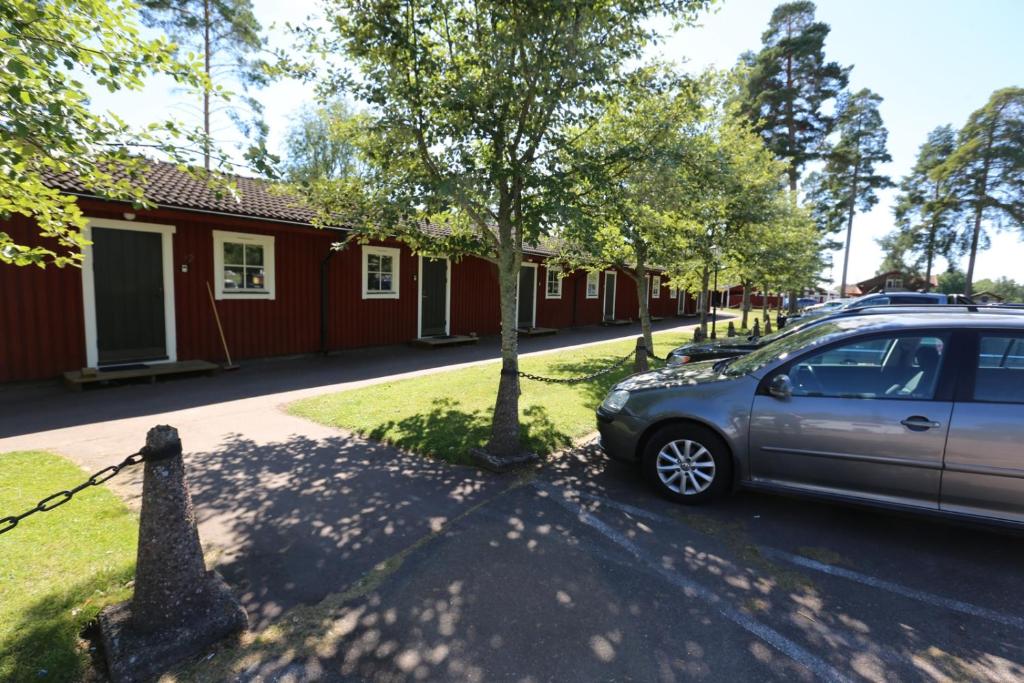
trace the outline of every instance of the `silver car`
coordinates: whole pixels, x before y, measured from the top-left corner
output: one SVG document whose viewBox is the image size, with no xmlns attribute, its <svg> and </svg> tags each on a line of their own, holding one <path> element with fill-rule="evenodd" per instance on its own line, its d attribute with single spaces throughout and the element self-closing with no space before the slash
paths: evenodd
<svg viewBox="0 0 1024 683">
<path fill-rule="evenodd" d="M 740 357 L 669 368 L 630 377 L 613 388 L 597 412 L 602 447 L 613 458 L 639 462 L 647 479 L 663 494 L 682 503 L 707 502 L 737 486 L 814 495 L 1024 526 L 1024 315 L 999 315 L 981 312 L 906 313 L 842 318 L 815 325 Z"/>
</svg>

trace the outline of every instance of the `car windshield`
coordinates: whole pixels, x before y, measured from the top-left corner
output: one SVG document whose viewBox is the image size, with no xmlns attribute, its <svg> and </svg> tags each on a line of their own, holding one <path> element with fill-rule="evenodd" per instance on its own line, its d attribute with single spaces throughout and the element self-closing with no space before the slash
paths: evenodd
<svg viewBox="0 0 1024 683">
<path fill-rule="evenodd" d="M 773 362 L 784 360 L 797 351 L 823 343 L 836 334 L 859 328 L 872 321 L 864 318 L 842 318 L 809 325 L 795 332 L 777 339 L 744 356 L 732 360 L 720 371 L 727 375 L 734 376 L 749 374 L 756 371 Z"/>
</svg>

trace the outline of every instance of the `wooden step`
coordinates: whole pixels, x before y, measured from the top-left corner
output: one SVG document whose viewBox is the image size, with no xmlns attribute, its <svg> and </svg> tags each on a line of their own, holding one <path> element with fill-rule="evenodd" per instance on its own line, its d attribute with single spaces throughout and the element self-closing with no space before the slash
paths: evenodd
<svg viewBox="0 0 1024 683">
<path fill-rule="evenodd" d="M 65 385 L 71 389 L 79 391 L 88 385 L 110 382 L 146 378 L 153 384 L 158 376 L 168 376 L 198 374 L 214 374 L 221 371 L 221 366 L 207 361 L 197 360 L 162 363 L 144 364 L 124 369 L 115 369 L 105 370 L 101 368 L 97 371 L 84 373 L 80 370 L 65 372 L 63 376 Z"/>
</svg>

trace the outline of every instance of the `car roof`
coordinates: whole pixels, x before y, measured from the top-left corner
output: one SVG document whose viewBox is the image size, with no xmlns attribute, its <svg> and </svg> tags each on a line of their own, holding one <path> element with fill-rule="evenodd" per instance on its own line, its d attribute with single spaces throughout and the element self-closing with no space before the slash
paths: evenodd
<svg viewBox="0 0 1024 683">
<path fill-rule="evenodd" d="M 902 309 L 898 311 L 861 316 L 837 316 L 826 318 L 830 322 L 842 322 L 844 328 L 858 331 L 900 329 L 933 328 L 1001 328 L 1024 330 L 1024 315 L 966 310 L 912 310 Z"/>
</svg>

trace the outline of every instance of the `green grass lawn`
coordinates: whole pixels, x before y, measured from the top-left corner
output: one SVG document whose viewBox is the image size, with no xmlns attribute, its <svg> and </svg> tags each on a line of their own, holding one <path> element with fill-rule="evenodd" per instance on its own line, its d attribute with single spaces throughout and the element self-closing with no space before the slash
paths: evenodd
<svg viewBox="0 0 1024 683">
<path fill-rule="evenodd" d="M 301 400 L 288 406 L 289 413 L 331 426 L 339 427 L 422 454 L 441 458 L 454 463 L 467 463 L 469 450 L 486 443 L 497 387 L 499 363 L 494 362 L 473 367 L 392 382 Z M 569 446 L 574 440 L 595 431 L 594 410 L 612 386 L 633 371 L 631 360 L 617 370 L 590 382 L 573 385 L 549 384 L 523 378 L 520 405 L 523 440 L 531 450 L 544 454 Z M 636 347 L 635 339 L 522 358 L 520 364 L 521 371 L 552 377 L 570 377 L 584 375 L 606 367 Z M 663 357 L 672 349 L 692 338 L 692 331 L 654 334 L 655 353 Z"/>
<path fill-rule="evenodd" d="M 83 490 L 73 500 L 52 511 L 33 515 L 0 537 L 0 681 L 80 681 L 89 657 L 78 635 L 103 606 L 130 598 L 128 583 L 133 577 L 138 526 L 136 517 L 104 486 Z M 0 516 L 20 513 L 34 506 L 41 498 L 83 482 L 88 474 L 62 457 L 42 452 L 15 452 L 0 454 Z"/>
</svg>

